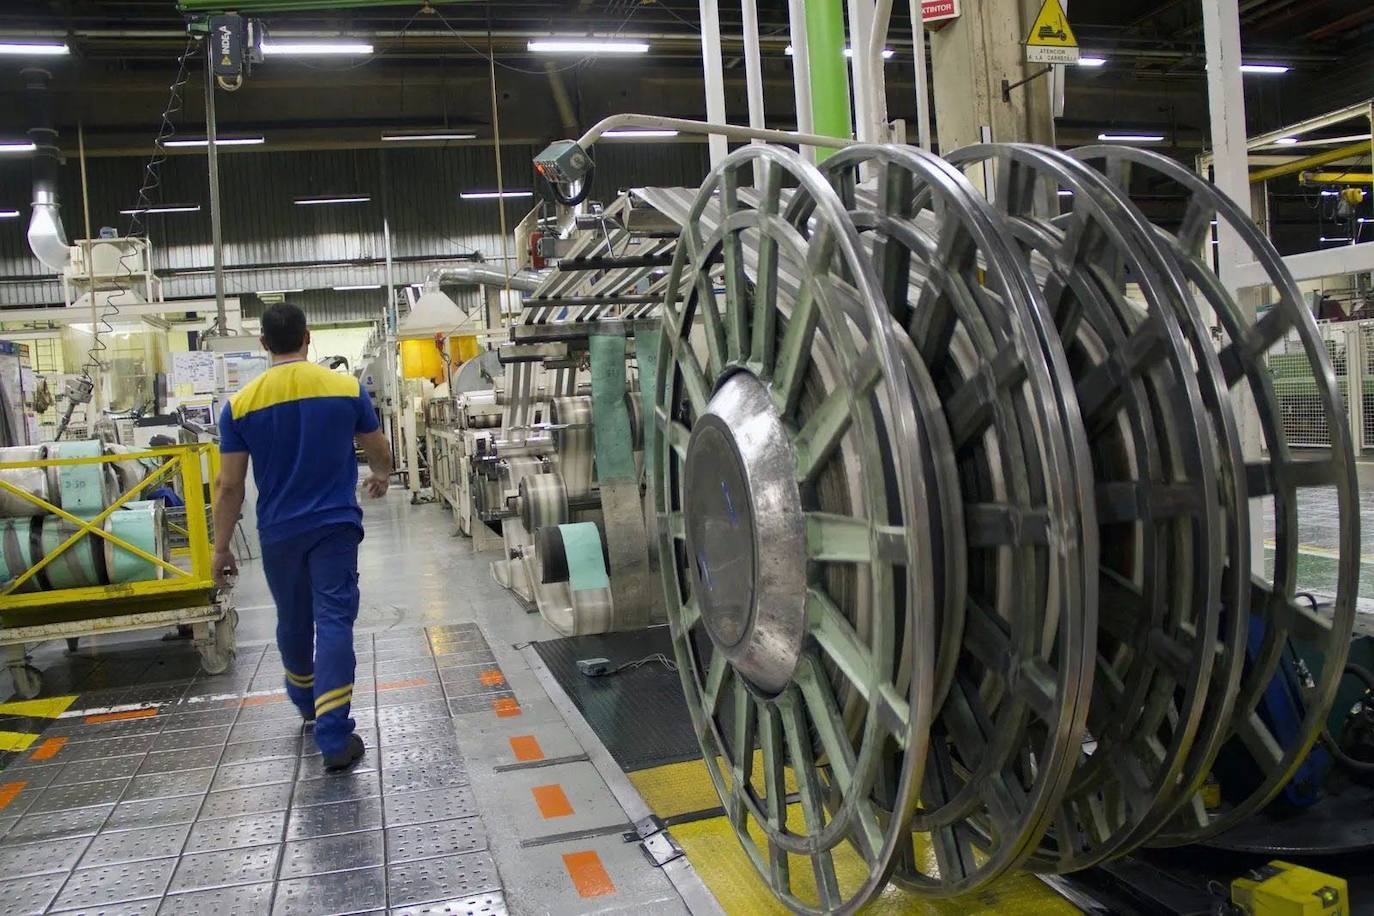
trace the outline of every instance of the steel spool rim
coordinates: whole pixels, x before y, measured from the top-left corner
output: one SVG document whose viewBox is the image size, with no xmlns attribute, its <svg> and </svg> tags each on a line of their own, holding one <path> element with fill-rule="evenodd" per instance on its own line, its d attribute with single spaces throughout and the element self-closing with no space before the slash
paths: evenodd
<svg viewBox="0 0 1374 916">
<path fill-rule="evenodd" d="M 827 879 L 813 856 L 819 884 L 834 883 L 834 888 L 818 889 L 823 909 L 817 909 L 793 893 L 789 873 L 777 873 L 775 853 L 799 847 L 804 855 L 811 852 L 806 843 L 791 841 L 769 823 L 770 813 L 781 829 L 787 824 L 785 807 L 765 813 L 749 798 L 750 782 L 732 771 L 730 788 L 715 759 L 731 759 L 712 710 L 703 710 L 695 672 L 698 668 L 689 634 L 697 621 L 682 605 L 684 593 L 677 562 L 661 563 L 675 646 L 690 709 L 713 783 L 731 817 L 731 822 L 756 868 L 787 906 L 802 912 L 851 912 L 884 886 L 892 867 L 893 855 L 906 822 L 900 810 L 889 822 L 866 878 L 852 897 L 846 889 L 841 893 L 833 875 L 833 856 L 829 863 L 832 872 Z M 801 189 L 817 199 L 817 209 L 826 222 L 822 231 L 832 235 L 834 261 L 850 268 L 870 327 L 881 327 L 882 314 L 877 305 L 876 285 L 862 261 L 856 233 L 833 194 L 814 168 L 805 164 L 794 154 L 769 147 L 750 147 L 734 153 L 712 170 L 701 190 L 676 252 L 668 286 L 671 291 L 683 288 L 684 272 L 691 270 L 692 285 L 700 288 L 704 263 L 715 255 L 698 236 L 696 225 L 712 198 L 712 190 L 720 186 L 722 211 L 731 210 L 732 226 L 725 218 L 717 231 L 728 283 L 732 274 L 741 281 L 744 271 L 738 236 L 747 226 L 748 220 L 740 218 L 735 182 L 744 165 L 753 165 L 763 177 L 763 183 L 773 189 L 770 220 L 782 219 L 777 204 L 778 183 L 784 170 L 797 179 Z M 657 465 L 654 482 L 656 507 L 659 514 L 660 556 L 676 558 L 677 539 L 672 508 L 672 482 L 669 477 L 681 436 L 673 416 L 679 376 L 682 372 L 679 356 L 686 362 L 690 348 L 676 346 L 682 337 L 687 316 L 677 311 L 676 302 L 670 299 L 665 310 L 665 333 L 660 344 L 659 372 L 656 384 L 655 420 L 662 431 L 661 462 Z M 929 727 L 929 685 L 913 680 L 911 692 L 896 702 L 907 701 L 902 740 L 906 747 L 898 795 L 902 810 L 914 807 L 915 786 L 919 784 L 926 737 Z M 880 333 L 870 343 L 869 355 L 875 356 L 888 385 L 882 388 L 886 408 L 884 415 L 894 438 L 909 442 L 915 436 L 915 414 L 905 382 L 906 376 L 894 374 L 893 369 L 900 366 L 887 335 Z M 903 546 L 906 594 L 919 614 L 908 613 L 903 638 L 917 647 L 929 645 L 932 615 L 922 590 L 929 579 L 929 559 L 918 538 L 905 537 Z M 857 793 L 850 793 L 839 811 L 832 811 L 832 821 L 812 838 L 812 847 L 817 846 L 817 835 L 835 842 L 818 853 L 829 857 L 831 850 L 850 840 L 845 832 L 861 800 Z M 903 521 L 909 523 L 911 499 L 919 489 L 918 457 L 900 454 L 894 462 Z M 876 741 L 867 740 L 857 754 L 865 760 L 856 761 L 850 776 L 857 772 L 871 792 L 871 780 L 876 777 L 878 758 Z M 777 758 L 780 724 L 770 711 L 768 727 L 758 735 L 766 752 Z M 811 741 L 796 738 L 797 725 L 794 720 L 789 739 L 795 750 L 794 769 L 811 753 Z M 749 819 L 764 830 L 770 848 L 762 857 L 748 836 Z M 805 702 L 794 680 L 778 697 L 782 706 Z M 874 704 L 865 718 L 865 735 L 871 739 L 877 728 Z M 817 808 L 821 802 L 810 780 L 814 773 L 808 774 L 803 796 L 811 792 L 810 807 Z M 781 788 L 781 763 L 774 765 L 770 790 Z M 707 314 L 715 311 L 715 302 L 708 283 L 706 290 L 698 290 L 703 299 L 711 296 Z M 683 376 L 686 396 L 691 398 L 694 383 Z M 743 696 L 744 679 L 737 679 L 736 696 Z M 798 677 L 807 677 L 808 665 L 798 665 Z M 696 392 L 697 408 L 704 406 L 703 391 Z M 808 311 L 829 306 L 823 301 L 808 306 Z M 798 715 L 795 707 L 781 710 L 790 717 Z M 868 688 L 876 686 L 876 675 L 870 672 Z M 689 306 L 690 293 L 683 297 L 683 313 Z M 748 757 L 752 768 L 753 741 L 749 741 Z M 768 799 L 778 801 L 778 792 L 769 790 Z M 770 340 L 766 347 L 772 348 L 772 337 L 766 333 L 759 338 Z M 890 712 L 894 698 L 888 697 L 884 702 Z M 898 378 L 902 384 L 898 390 L 890 383 Z M 870 828 L 876 821 L 876 813 L 870 813 Z M 853 392 L 846 387 L 846 397 L 853 399 Z M 705 377 L 697 368 L 697 374 L 703 381 Z M 815 810 L 817 822 L 823 815 Z M 786 891 L 777 885 L 786 882 Z M 805 324 L 797 323 L 799 333 Z"/>
<path fill-rule="evenodd" d="M 1151 822 L 1189 758 L 1189 749 L 1201 718 L 1212 659 L 1208 639 L 1195 641 L 1183 670 L 1168 677 L 1167 667 L 1143 654 L 1134 659 L 1136 684 L 1148 690 L 1151 701 L 1139 715 L 1105 749 L 1100 742 L 1091 755 L 1082 755 L 1052 829 L 1031 861 L 1036 871 L 1075 871 L 1135 846 L 1141 827 Z M 1092 220 L 1110 243 L 1118 264 L 1134 263 L 1135 277 L 1150 303 L 1149 316 L 1131 334 L 1166 334 L 1174 382 L 1188 391 L 1187 405 L 1175 405 L 1175 441 L 1186 449 L 1187 483 L 1201 491 L 1203 507 L 1221 505 L 1212 471 L 1217 457 L 1208 447 L 1210 427 L 1198 381 L 1189 370 L 1191 350 L 1176 318 L 1184 287 L 1171 261 L 1150 238 L 1149 226 L 1120 195 L 1082 165 L 1054 151 L 1022 144 L 984 144 L 953 152 L 951 162 L 963 168 L 980 164 L 995 171 L 997 207 L 1006 215 L 1035 213 L 1036 203 L 1058 202 L 1058 187 L 1073 191 L 1073 220 L 1063 215 L 1067 233 Z M 1188 636 L 1177 615 L 1201 605 L 1201 615 L 1190 622 L 1202 633 L 1216 632 L 1220 585 L 1221 547 L 1215 511 L 1194 512 L 1191 533 L 1182 533 L 1182 543 L 1202 547 L 1189 566 L 1196 580 L 1190 596 L 1157 593 L 1167 614 L 1150 628 L 1176 645 Z M 1157 736 L 1166 712 L 1172 709 L 1179 712 L 1179 727 L 1170 729 L 1162 759 L 1151 759 L 1131 747 L 1147 736 Z M 1154 771 L 1130 784 L 1123 773 L 1112 773 L 1107 765 L 1113 754 L 1133 754 Z M 1021 244 L 1036 237 L 1032 221 L 1011 220 Z M 1112 614 L 1105 614 L 1100 641 L 1112 639 Z M 1108 702 L 1105 681 L 1092 695 L 1091 703 Z M 1086 378 L 1079 380 L 1086 394 L 1099 389 Z M 1086 420 L 1098 416 L 1096 409 L 1084 408 Z M 1118 644 L 1129 645 L 1129 633 L 1122 633 Z M 1103 710 L 1097 710 L 1095 721 L 1103 721 Z M 1102 592 L 1105 603 L 1114 590 Z M 1172 621 L 1172 637 L 1164 633 Z M 1055 282 L 1052 270 L 1045 282 Z"/>
<path fill-rule="evenodd" d="M 1245 383 L 1254 397 L 1269 458 L 1261 464 L 1244 463 L 1250 499 L 1273 495 L 1277 541 L 1274 592 L 1264 589 L 1264 580 L 1252 573 L 1253 600 L 1272 618 L 1279 599 L 1289 604 L 1282 617 L 1327 631 L 1321 676 L 1309 697 L 1297 738 L 1270 767 L 1268 775 L 1248 797 L 1219 815 L 1182 824 L 1153 836 L 1152 845 L 1169 846 L 1201 841 L 1216 836 L 1275 799 L 1316 742 L 1341 679 L 1354 621 L 1357 566 L 1347 550 L 1339 562 L 1336 601 L 1330 622 L 1306 619 L 1294 601 L 1296 594 L 1297 492 L 1308 486 L 1327 486 L 1337 491 L 1341 542 L 1358 556 L 1359 518 L 1351 508 L 1358 492 L 1353 451 L 1330 358 L 1293 279 L 1274 246 L 1232 200 L 1179 165 L 1149 152 L 1097 146 L 1075 150 L 1070 154 L 1088 163 L 1102 162 L 1110 179 L 1120 182 L 1127 167 L 1144 167 L 1169 179 L 1189 193 L 1188 211 L 1179 233 L 1156 230 L 1173 243 L 1175 255 L 1188 265 L 1193 280 L 1209 284 L 1204 290 L 1230 340 L 1221 355 L 1228 390 Z M 1279 402 L 1260 360 L 1288 333 L 1296 333 L 1313 374 L 1332 441 L 1328 461 L 1294 461 L 1279 415 Z M 1199 246 L 1212 217 L 1224 221 L 1237 232 L 1278 293 L 1277 302 L 1260 322 L 1250 325 L 1220 281 L 1208 281 L 1209 270 L 1190 251 Z M 1279 664 L 1294 628 L 1284 625 L 1282 638 L 1272 636 L 1274 627 L 1267 627 L 1263 665 L 1254 665 L 1243 679 L 1224 738 L 1240 737 L 1241 728 L 1264 727 L 1253 711 Z M 1326 479 L 1306 475 L 1328 464 Z"/>
<path fill-rule="evenodd" d="M 1053 395 L 1055 377 L 1062 386 L 1063 355 L 1039 333 L 1037 291 L 1025 282 L 1023 261 L 965 177 L 934 156 L 909 148 L 860 146 L 843 151 L 827 161 L 826 168 L 848 206 L 857 208 L 853 171 L 862 163 L 901 170 L 911 179 L 911 201 L 901 200 L 905 184 L 893 195 L 890 171 L 882 173 L 876 212 L 855 212 L 856 223 L 873 234 L 873 259 L 880 259 L 884 234 L 916 260 L 923 254 L 916 227 L 891 216 L 891 209 L 926 200 L 932 209 L 961 207 L 959 229 L 978 250 L 1001 265 L 995 273 L 1008 312 L 1014 313 L 1003 345 L 1019 348 L 1021 360 L 1034 366 L 1026 394 L 1038 412 L 1020 422 L 1034 424 L 1051 443 L 1059 469 L 1043 498 L 1060 500 L 1055 540 L 1078 544 L 1082 513 L 1091 517 L 1092 506 L 1068 494 L 1084 483 L 1083 447 L 1075 431 L 1075 414 Z M 1055 642 L 1061 665 L 1061 688 L 1053 699 L 1057 716 L 1047 734 L 1043 763 L 1026 794 L 1034 799 L 1021 812 L 1011 835 L 980 850 L 988 857 L 971 869 L 975 847 L 958 848 L 964 815 L 972 814 L 968 799 L 978 803 L 980 770 L 996 771 L 999 781 L 1009 776 L 1020 733 L 1034 713 L 1015 695 L 997 712 L 1013 716 L 999 735 L 1003 757 L 977 769 L 949 803 L 951 824 L 940 824 L 944 811 L 924 820 L 921 811 L 913 821 L 913 831 L 929 832 L 945 859 L 957 858 L 963 875 L 934 878 L 920 870 L 916 853 L 902 862 L 895 880 L 914 891 L 927 896 L 952 896 L 980 887 L 1016 865 L 1034 849 L 1063 783 L 1066 743 L 1052 736 L 1081 733 L 1083 711 L 1077 697 L 1083 681 L 1085 633 L 1091 621 L 1084 567 L 1070 560 L 1058 572 L 1058 585 L 1071 593 L 1078 583 L 1080 605 L 1066 604 L 1060 611 Z M 911 278 L 901 265 L 906 256 L 900 256 L 896 275 L 883 277 L 891 308 L 896 310 Z M 950 239 L 943 224 L 932 239 L 940 246 Z M 1095 545 L 1082 549 L 1082 555 L 1095 554 Z M 911 310 L 919 316 L 921 296 Z"/>
</svg>

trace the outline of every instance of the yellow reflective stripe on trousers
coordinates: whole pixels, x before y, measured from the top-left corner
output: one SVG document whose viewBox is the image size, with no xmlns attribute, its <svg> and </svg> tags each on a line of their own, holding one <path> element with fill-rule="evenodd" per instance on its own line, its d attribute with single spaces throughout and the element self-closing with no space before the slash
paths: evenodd
<svg viewBox="0 0 1374 916">
<path fill-rule="evenodd" d="M 320 695 L 315 699 L 315 703 L 317 714 L 324 704 L 346 694 L 350 696 L 354 685 L 351 683 L 344 686 Z"/>
<path fill-rule="evenodd" d="M 343 696 L 330 701 L 321 706 L 317 704 L 316 711 L 317 717 L 322 716 L 327 713 L 350 703 L 352 697 L 351 692 Z"/>
<path fill-rule="evenodd" d="M 313 674 L 305 675 L 298 675 L 286 670 L 285 675 L 287 681 L 296 686 L 305 688 L 312 687 L 314 683 L 314 678 Z"/>
</svg>

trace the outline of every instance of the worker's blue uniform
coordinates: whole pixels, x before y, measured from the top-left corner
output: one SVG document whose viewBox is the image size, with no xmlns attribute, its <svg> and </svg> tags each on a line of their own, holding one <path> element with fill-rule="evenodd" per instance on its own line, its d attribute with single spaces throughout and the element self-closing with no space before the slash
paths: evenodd
<svg viewBox="0 0 1374 916">
<path fill-rule="evenodd" d="M 221 452 L 249 452 L 258 491 L 257 513 L 265 574 L 278 611 L 277 639 L 286 673 L 286 693 L 306 717 L 316 718 L 315 738 L 323 754 L 341 752 L 356 723 L 349 717 L 355 667 L 353 628 L 359 605 L 357 555 L 362 536 L 362 514 L 356 495 L 358 470 L 353 436 L 377 430 L 379 423 L 368 396 L 357 380 L 302 360 L 274 365 L 229 400 L 220 419 Z"/>
</svg>

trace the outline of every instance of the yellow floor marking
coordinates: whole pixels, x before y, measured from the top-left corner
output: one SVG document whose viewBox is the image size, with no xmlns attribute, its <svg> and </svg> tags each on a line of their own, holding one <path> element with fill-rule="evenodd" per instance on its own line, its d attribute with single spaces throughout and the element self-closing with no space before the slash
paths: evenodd
<svg viewBox="0 0 1374 916">
<path fill-rule="evenodd" d="M 0 731 L 0 751 L 19 752 L 27 750 L 39 736 L 35 734 L 4 731 Z"/>
<path fill-rule="evenodd" d="M 65 695 L 45 698 L 0 703 L 0 714 L 46 718 L 59 718 L 77 699 L 77 695 Z"/>
<path fill-rule="evenodd" d="M 789 911 L 779 903 L 757 872 L 748 854 L 724 816 L 674 825 L 669 830 L 726 912 L 786 916 Z M 1003 878 L 982 891 L 953 901 L 925 900 L 894 886 L 887 887 L 864 911 L 867 916 L 918 914 L 925 916 L 977 916 L 984 913 L 1005 916 L 1061 916 L 1079 912 L 1029 873 L 1016 873 Z M 628 774 L 649 807 L 661 818 L 720 807 L 704 762 L 697 760 L 661 766 Z M 865 862 L 846 845 L 835 852 L 835 867 L 841 889 L 852 894 L 869 873 Z M 796 856 L 789 862 L 792 893 L 815 906 L 818 899 L 810 863 Z M 934 856 L 926 839 L 918 836 L 915 847 L 923 868 L 934 872 Z M 803 829 L 799 803 L 788 808 L 788 824 L 798 830 Z M 796 791 L 790 770 L 784 773 L 789 794 Z M 763 845 L 762 834 L 751 830 L 757 849 Z M 761 761 L 756 758 L 755 773 L 762 773 Z"/>
</svg>

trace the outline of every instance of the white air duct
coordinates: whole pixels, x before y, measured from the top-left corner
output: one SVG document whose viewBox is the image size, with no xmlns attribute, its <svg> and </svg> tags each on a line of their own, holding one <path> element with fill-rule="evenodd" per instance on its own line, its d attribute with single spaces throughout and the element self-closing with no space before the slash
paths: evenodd
<svg viewBox="0 0 1374 916">
<path fill-rule="evenodd" d="M 59 156 L 48 88 L 51 74 L 39 69 L 27 69 L 22 73 L 28 79 L 27 92 L 31 109 L 32 126 L 27 133 L 34 144 L 32 212 L 27 236 L 30 248 L 39 261 L 51 269 L 61 271 L 69 265 L 71 247 L 64 229 L 59 208 L 58 183 Z"/>
<path fill-rule="evenodd" d="M 402 338 L 432 337 L 437 334 L 461 334 L 466 326 L 478 324 L 481 312 L 465 313 L 441 288 L 442 284 L 505 288 L 508 279 L 506 273 L 498 268 L 482 264 L 473 264 L 438 268 L 427 275 L 422 292 L 410 313 L 400 324 L 397 335 Z M 510 289 L 524 292 L 534 291 L 543 279 L 541 275 L 529 272 L 520 272 L 509 277 Z"/>
</svg>

